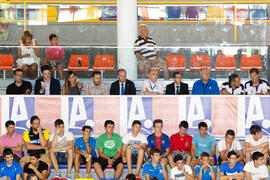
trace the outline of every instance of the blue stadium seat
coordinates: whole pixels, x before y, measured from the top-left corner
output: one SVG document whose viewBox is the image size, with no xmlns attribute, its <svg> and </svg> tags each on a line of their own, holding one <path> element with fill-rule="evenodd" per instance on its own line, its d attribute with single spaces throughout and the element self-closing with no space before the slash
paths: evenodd
<svg viewBox="0 0 270 180">
<path fill-rule="evenodd" d="M 101 7 L 102 13 L 101 18 L 100 16 L 99 20 L 104 21 L 116 21 L 117 19 L 117 7 L 115 6 L 103 6 L 105 7 Z"/>
<path fill-rule="evenodd" d="M 267 9 L 250 9 L 249 12 L 249 19 L 252 20 L 267 20 L 268 18 L 268 13 Z"/>
<path fill-rule="evenodd" d="M 182 8 L 178 6 L 168 6 L 166 7 L 166 11 L 168 18 L 168 20 L 180 20 L 182 16 Z"/>
</svg>

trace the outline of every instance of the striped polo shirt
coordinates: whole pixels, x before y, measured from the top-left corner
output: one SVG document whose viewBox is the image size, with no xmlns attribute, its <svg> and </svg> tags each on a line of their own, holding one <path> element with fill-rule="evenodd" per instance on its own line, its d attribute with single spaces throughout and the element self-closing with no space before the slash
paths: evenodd
<svg viewBox="0 0 270 180">
<path fill-rule="evenodd" d="M 139 35 L 134 44 L 135 50 L 134 48 L 135 54 L 138 53 L 139 53 L 144 57 L 150 60 L 156 60 L 156 54 L 157 52 L 156 43 L 152 38 L 148 37 L 147 38 L 146 40 L 140 36 Z"/>
</svg>

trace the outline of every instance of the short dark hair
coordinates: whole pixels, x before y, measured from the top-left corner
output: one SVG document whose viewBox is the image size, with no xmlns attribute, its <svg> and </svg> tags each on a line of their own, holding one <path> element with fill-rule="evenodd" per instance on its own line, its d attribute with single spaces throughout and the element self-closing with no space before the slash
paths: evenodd
<svg viewBox="0 0 270 180">
<path fill-rule="evenodd" d="M 128 180 L 136 180 L 136 176 L 133 174 L 128 174 L 125 179 Z"/>
<path fill-rule="evenodd" d="M 42 73 L 47 70 L 51 71 L 51 69 L 49 65 L 45 65 L 41 66 L 41 73 Z"/>
<path fill-rule="evenodd" d="M 49 36 L 49 38 L 50 42 L 53 38 L 57 38 L 57 35 L 53 33 L 52 32 Z"/>
<path fill-rule="evenodd" d="M 235 82 L 237 77 L 238 79 L 239 77 L 239 75 L 235 74 L 231 74 L 229 77 L 229 85 L 231 82 Z"/>
<path fill-rule="evenodd" d="M 174 158 L 174 162 L 177 163 L 175 162 L 179 161 L 183 160 L 183 156 L 179 154 L 180 155 L 176 155 Z"/>
<path fill-rule="evenodd" d="M 14 75 L 18 72 L 22 72 L 23 74 L 23 70 L 21 69 L 17 69 L 13 71 L 13 75 Z"/>
<path fill-rule="evenodd" d="M 110 124 L 114 125 L 115 124 L 114 121 L 110 120 L 106 120 L 104 124 L 104 127 L 107 127 L 108 124 Z"/>
<path fill-rule="evenodd" d="M 38 177 L 34 174 L 28 174 L 27 179 L 28 180 L 32 180 L 32 178 L 37 177 L 38 180 Z"/>
<path fill-rule="evenodd" d="M 54 125 L 55 123 L 55 127 L 60 126 L 60 125 L 65 123 L 64 122 L 62 119 L 59 119 L 55 120 L 55 121 Z"/>
<path fill-rule="evenodd" d="M 126 70 L 124 69 L 118 69 L 117 71 L 117 75 L 118 75 L 120 71 L 124 71 L 126 74 Z"/>
<path fill-rule="evenodd" d="M 201 158 L 205 157 L 209 157 L 209 154 L 206 152 L 202 152 L 201 154 Z"/>
<path fill-rule="evenodd" d="M 207 123 L 203 122 L 200 122 L 198 125 L 198 129 L 200 129 L 202 127 L 208 128 L 208 127 Z"/>
<path fill-rule="evenodd" d="M 182 73 L 180 72 L 174 72 L 172 76 L 174 77 L 172 78 L 175 78 L 177 74 L 178 76 L 180 74 L 182 77 Z"/>
<path fill-rule="evenodd" d="M 41 156 L 39 152 L 37 151 L 34 151 L 30 152 L 29 156 L 33 156 L 37 158 L 38 159 L 40 159 Z"/>
<path fill-rule="evenodd" d="M 161 123 L 163 126 L 163 122 L 162 119 L 155 119 L 153 122 L 153 126 L 154 128 L 157 123 Z"/>
<path fill-rule="evenodd" d="M 156 177 L 152 177 L 152 178 L 149 179 L 151 180 L 158 180 L 160 179 Z"/>
<path fill-rule="evenodd" d="M 136 125 L 136 124 L 141 126 L 141 121 L 137 120 L 135 120 L 132 122 L 132 126 Z"/>
<path fill-rule="evenodd" d="M 15 125 L 14 121 L 10 120 L 9 120 L 7 121 L 6 121 L 5 126 L 7 129 L 10 125 L 14 125 L 15 127 Z"/>
<path fill-rule="evenodd" d="M 3 156 L 5 157 L 7 155 L 13 154 L 13 153 L 12 149 L 9 148 L 5 148 L 3 151 Z"/>
<path fill-rule="evenodd" d="M 150 152 L 149 153 L 152 157 L 155 153 L 159 153 L 160 155 L 160 150 L 156 148 L 151 148 Z"/>
<path fill-rule="evenodd" d="M 252 155 L 252 159 L 253 161 L 257 160 L 261 157 L 264 157 L 264 154 L 258 151 L 254 152 Z"/>
<path fill-rule="evenodd" d="M 188 129 L 189 126 L 187 121 L 184 120 L 180 122 L 179 127 L 179 128 L 184 127 L 182 128 Z"/>
<path fill-rule="evenodd" d="M 235 151 L 231 151 L 227 154 L 227 158 L 229 158 L 233 155 L 235 155 L 237 158 L 237 153 Z"/>
<path fill-rule="evenodd" d="M 225 136 L 229 135 L 235 137 L 235 133 L 232 129 L 228 129 L 230 130 L 227 130 Z"/>
<path fill-rule="evenodd" d="M 30 124 L 33 124 L 33 121 L 36 120 L 40 120 L 38 116 L 34 115 L 35 116 L 32 116 L 30 120 Z"/>
<path fill-rule="evenodd" d="M 93 79 L 95 75 L 101 75 L 101 72 L 99 71 L 93 71 L 92 76 Z"/>
<path fill-rule="evenodd" d="M 257 68 L 251 68 L 249 73 L 252 74 L 250 73 L 254 73 L 259 74 L 259 69 Z"/>
<path fill-rule="evenodd" d="M 262 128 L 258 125 L 252 125 L 250 128 L 250 134 L 254 134 L 253 135 L 257 133 L 258 132 L 262 131 Z"/>
<path fill-rule="evenodd" d="M 85 126 L 83 126 L 82 131 L 85 131 L 85 129 L 90 129 L 92 132 L 92 127 L 87 125 Z"/>
</svg>

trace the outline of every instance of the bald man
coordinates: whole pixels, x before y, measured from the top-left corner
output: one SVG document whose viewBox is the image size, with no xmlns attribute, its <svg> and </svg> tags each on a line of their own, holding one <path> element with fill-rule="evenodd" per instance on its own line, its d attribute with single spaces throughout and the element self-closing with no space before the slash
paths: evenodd
<svg viewBox="0 0 270 180">
<path fill-rule="evenodd" d="M 135 48 L 135 54 L 138 60 L 139 60 L 138 65 L 140 69 L 144 68 L 145 77 L 148 78 L 151 68 L 152 67 L 158 67 L 162 69 L 165 81 L 169 79 L 169 75 L 168 68 L 166 63 L 160 56 L 160 52 L 156 47 L 156 43 L 152 38 L 148 36 L 148 29 L 146 25 L 143 24 L 139 26 L 139 33 L 140 33 L 134 44 Z"/>
</svg>

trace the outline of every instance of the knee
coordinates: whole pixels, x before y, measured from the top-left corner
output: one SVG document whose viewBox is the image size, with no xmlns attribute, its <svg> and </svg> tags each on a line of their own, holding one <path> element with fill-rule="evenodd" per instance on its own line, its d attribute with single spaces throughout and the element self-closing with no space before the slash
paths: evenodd
<svg viewBox="0 0 270 180">
<path fill-rule="evenodd" d="M 100 168 L 101 168 L 100 164 L 96 162 L 93 164 L 93 166 L 95 169 Z"/>
<path fill-rule="evenodd" d="M 117 166 L 117 169 L 124 169 L 124 164 L 123 163 L 119 163 Z"/>
<path fill-rule="evenodd" d="M 145 152 L 143 148 L 141 148 L 138 150 L 138 154 L 143 154 Z"/>
</svg>

